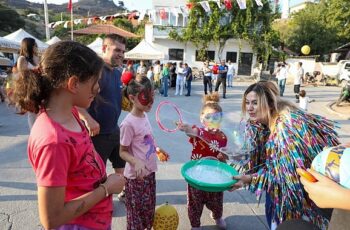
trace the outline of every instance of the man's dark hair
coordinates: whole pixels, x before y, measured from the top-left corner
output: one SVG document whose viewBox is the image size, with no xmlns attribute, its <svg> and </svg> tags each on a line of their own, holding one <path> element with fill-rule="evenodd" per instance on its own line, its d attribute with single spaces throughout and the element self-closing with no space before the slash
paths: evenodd
<svg viewBox="0 0 350 230">
<path fill-rule="evenodd" d="M 117 34 L 110 34 L 106 35 L 105 39 L 108 39 L 119 42 L 119 43 L 126 44 L 126 39 L 123 37 Z"/>
</svg>

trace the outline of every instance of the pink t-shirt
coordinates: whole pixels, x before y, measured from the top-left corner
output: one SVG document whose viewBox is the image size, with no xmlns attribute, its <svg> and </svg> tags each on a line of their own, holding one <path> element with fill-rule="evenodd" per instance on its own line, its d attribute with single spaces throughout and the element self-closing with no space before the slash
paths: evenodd
<svg viewBox="0 0 350 230">
<path fill-rule="evenodd" d="M 157 171 L 156 152 L 155 144 L 150 123 L 146 114 L 141 118 L 133 115 L 129 113 L 122 122 L 120 126 L 120 144 L 124 146 L 129 146 L 128 150 L 130 154 L 137 158 L 142 160 L 145 164 L 148 170 L 149 170 L 145 176 Z M 128 163 L 127 162 L 124 171 L 124 177 L 131 179 L 136 179 L 136 174 L 133 166 Z"/>
<path fill-rule="evenodd" d="M 106 180 L 106 171 L 104 163 L 97 152 L 96 152 L 86 129 L 78 118 L 76 112 L 72 111 L 80 125 L 82 130 L 81 132 L 75 132 L 68 130 L 50 118 L 44 110 L 38 117 L 31 131 L 28 143 L 28 154 L 30 162 L 35 172 L 38 186 L 49 187 L 65 187 L 65 202 L 69 201 L 93 190 Z M 113 209 L 112 200 L 112 195 L 98 203 L 87 212 L 81 216 L 68 223 L 75 224 L 94 229 L 106 229 L 110 228 Z"/>
</svg>

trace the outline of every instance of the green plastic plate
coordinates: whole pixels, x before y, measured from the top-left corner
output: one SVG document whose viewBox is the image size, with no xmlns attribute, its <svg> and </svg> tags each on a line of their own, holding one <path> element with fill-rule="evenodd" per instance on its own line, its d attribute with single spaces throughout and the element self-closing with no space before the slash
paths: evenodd
<svg viewBox="0 0 350 230">
<path fill-rule="evenodd" d="M 182 166 L 181 171 L 182 176 L 183 176 L 188 184 L 195 188 L 203 191 L 212 192 L 218 192 L 225 191 L 231 189 L 233 184 L 234 184 L 238 181 L 237 180 L 233 180 L 229 182 L 225 183 L 217 184 L 212 184 L 200 181 L 199 181 L 188 176 L 186 172 L 190 168 L 196 165 L 205 165 L 217 167 L 227 172 L 233 176 L 238 175 L 238 173 L 235 169 L 228 165 L 217 160 L 205 159 L 201 159 L 199 160 L 193 160 L 186 163 Z"/>
</svg>

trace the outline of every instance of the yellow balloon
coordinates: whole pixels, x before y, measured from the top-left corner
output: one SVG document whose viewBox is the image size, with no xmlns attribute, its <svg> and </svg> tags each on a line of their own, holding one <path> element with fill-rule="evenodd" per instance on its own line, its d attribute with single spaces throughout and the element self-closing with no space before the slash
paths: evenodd
<svg viewBox="0 0 350 230">
<path fill-rule="evenodd" d="M 167 202 L 166 203 L 162 205 L 155 210 L 155 213 L 153 227 L 154 230 L 175 230 L 178 228 L 179 222 L 179 216 L 175 208 Z"/>
<path fill-rule="evenodd" d="M 301 49 L 302 54 L 306 55 L 310 54 L 311 49 L 310 46 L 306 45 L 304 45 Z"/>
</svg>

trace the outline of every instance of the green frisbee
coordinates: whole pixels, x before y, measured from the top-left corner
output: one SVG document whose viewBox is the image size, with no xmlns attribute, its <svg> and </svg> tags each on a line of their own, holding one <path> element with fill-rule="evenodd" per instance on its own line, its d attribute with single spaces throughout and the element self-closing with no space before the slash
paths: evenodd
<svg viewBox="0 0 350 230">
<path fill-rule="evenodd" d="M 183 176 L 188 184 L 195 188 L 203 191 L 212 192 L 220 192 L 225 191 L 231 189 L 233 184 L 237 183 L 237 180 L 229 180 L 225 182 L 211 183 L 196 179 L 191 175 L 190 170 L 194 168 L 199 166 L 203 168 L 208 173 L 212 172 L 212 177 L 214 174 L 214 172 L 222 173 L 226 177 L 232 177 L 239 174 L 236 170 L 230 166 L 217 160 L 205 159 L 201 159 L 199 160 L 193 160 L 186 163 L 182 166 L 181 171 L 182 176 Z"/>
</svg>

